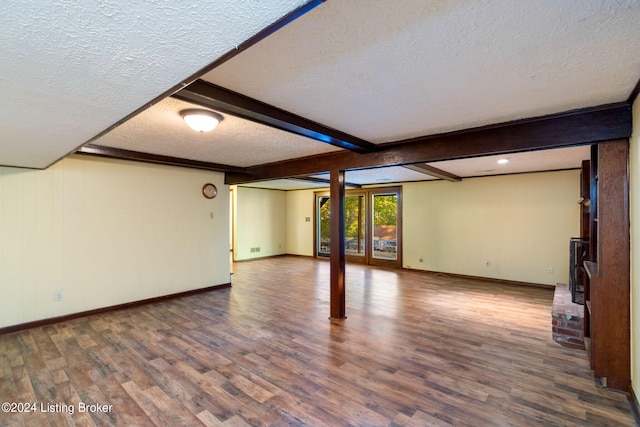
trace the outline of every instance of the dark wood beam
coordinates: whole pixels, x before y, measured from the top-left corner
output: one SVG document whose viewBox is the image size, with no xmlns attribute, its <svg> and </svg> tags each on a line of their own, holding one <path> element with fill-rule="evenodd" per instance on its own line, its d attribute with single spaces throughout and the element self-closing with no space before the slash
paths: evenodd
<svg viewBox="0 0 640 427">
<path fill-rule="evenodd" d="M 326 179 L 314 177 L 292 177 L 288 179 L 291 179 L 304 181 L 321 183 L 325 184 L 330 185 L 330 179 Z M 358 184 L 350 183 L 345 181 L 345 187 L 360 188 L 362 188 L 362 185 Z"/>
<path fill-rule="evenodd" d="M 76 151 L 76 154 L 80 154 L 117 159 L 176 166 L 198 169 L 222 172 L 242 173 L 246 169 L 233 166 L 187 159 L 140 152 L 96 145 L 88 144 Z"/>
<path fill-rule="evenodd" d="M 272 127 L 310 138 L 358 153 L 369 153 L 377 150 L 377 146 L 369 142 L 310 120 L 273 106 L 202 80 L 198 80 L 180 91 L 172 95 L 176 99 L 192 103 L 224 113 L 226 113 Z"/>
<path fill-rule="evenodd" d="M 408 169 L 423 173 L 427 175 L 445 180 L 452 182 L 458 182 L 462 180 L 462 178 L 456 175 L 446 171 L 423 163 L 407 165 L 403 166 Z"/>
<path fill-rule="evenodd" d="M 345 265 L 345 190 L 344 171 L 332 170 L 330 174 L 330 271 L 330 319 L 342 319 L 346 317 Z"/>
<path fill-rule="evenodd" d="M 245 174 L 226 174 L 226 183 L 231 184 L 245 182 L 249 180 L 283 178 L 288 176 L 307 175 L 334 169 L 344 170 L 388 166 L 399 166 L 421 162 L 425 163 L 446 160 L 583 145 L 622 138 L 628 138 L 631 134 L 631 105 L 625 102 L 571 111 L 540 117 L 521 120 L 448 133 L 405 140 L 380 145 L 380 151 L 360 155 L 350 152 L 330 153 L 302 159 L 297 159 L 248 168 Z"/>
</svg>

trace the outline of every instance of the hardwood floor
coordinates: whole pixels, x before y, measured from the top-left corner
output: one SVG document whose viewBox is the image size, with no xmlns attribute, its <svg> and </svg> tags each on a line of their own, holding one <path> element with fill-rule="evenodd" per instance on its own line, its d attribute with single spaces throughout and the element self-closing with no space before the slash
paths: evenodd
<svg viewBox="0 0 640 427">
<path fill-rule="evenodd" d="M 345 425 L 524 426 L 634 426 L 626 395 L 596 387 L 584 351 L 564 348 L 551 340 L 552 291 L 397 270 L 374 269 L 359 265 L 347 265 L 347 320 L 329 322 L 329 263 L 304 258 L 284 257 L 236 264 L 232 288 L 0 336 L 0 401 L 37 403 L 36 413 L 0 413 L 0 425 L 46 426 L 81 425 L 241 426 L 284 425 L 341 426 Z M 80 412 L 81 403 L 111 405 L 106 412 Z"/>
</svg>

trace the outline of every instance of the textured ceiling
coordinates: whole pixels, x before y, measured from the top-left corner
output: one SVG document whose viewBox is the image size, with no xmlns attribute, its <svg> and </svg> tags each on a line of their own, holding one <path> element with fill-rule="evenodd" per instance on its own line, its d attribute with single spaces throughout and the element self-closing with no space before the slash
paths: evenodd
<svg viewBox="0 0 640 427">
<path fill-rule="evenodd" d="M 327 2 L 203 77 L 209 81 L 375 143 L 397 140 L 626 100 L 640 77 L 640 2 L 636 0 L 592 0 L 570 1 L 542 0 L 523 2 L 508 0 L 487 1 L 351 0 Z"/>
<path fill-rule="evenodd" d="M 223 121 L 212 132 L 198 133 L 188 127 L 179 114 L 181 110 L 199 107 L 173 98 L 167 98 L 143 112 L 95 141 L 97 145 L 214 163 L 243 167 L 329 152 L 341 149 L 294 134 L 258 124 L 226 114 Z"/>
<path fill-rule="evenodd" d="M 514 2 L 510 0 L 402 0 L 331 0 L 320 5 L 203 76 L 205 80 L 361 138 L 379 143 L 627 100 L 640 76 L 640 0 L 602 0 Z M 188 130 L 176 112 L 188 105 L 171 98 L 157 99 L 305 1 L 300 0 L 187 2 L 158 1 L 142 3 L 119 0 L 89 4 L 57 0 L 52 2 L 6 0 L 0 5 L 0 166 L 45 167 L 140 108 L 157 103 L 91 143 L 117 148 L 234 166 L 248 166 L 330 152 L 336 148 L 230 116 L 213 133 L 201 135 Z M 432 164 L 462 177 L 575 167 L 587 152 L 574 150 L 515 154 L 506 167 L 497 168 L 493 158 L 466 159 Z M 405 181 L 430 178 L 403 168 L 381 168 L 367 171 L 348 171 L 347 178 L 364 183 Z"/>
<path fill-rule="evenodd" d="M 580 147 L 564 148 L 542 151 L 537 151 L 495 156 L 490 156 L 430 163 L 430 165 L 447 171 L 461 177 L 471 177 L 530 172 L 548 171 L 580 168 L 582 161 L 590 159 L 590 146 L 578 146 Z M 500 159 L 507 159 L 509 163 L 503 164 L 496 163 Z"/>
<path fill-rule="evenodd" d="M 276 179 L 278 180 L 260 181 L 254 182 L 247 184 L 241 184 L 237 187 L 245 187 L 266 189 L 287 191 L 292 190 L 319 189 L 328 188 L 327 184 L 302 180 L 296 179 Z"/>
<path fill-rule="evenodd" d="M 104 130 L 189 77 L 305 2 L 301 0 L 274 0 L 259 2 L 249 0 L 183 1 L 164 0 L 147 2 L 116 0 L 96 2 L 3 0 L 0 4 L 0 153 L 0 165 L 42 168 L 62 157 Z"/>
<path fill-rule="evenodd" d="M 437 178 L 410 169 L 398 166 L 392 166 L 394 167 L 375 168 L 359 170 L 350 170 L 345 173 L 345 180 L 350 183 L 362 185 L 407 182 L 413 181 L 432 180 Z M 312 177 L 327 179 L 330 177 L 328 173 L 315 175 Z"/>
</svg>

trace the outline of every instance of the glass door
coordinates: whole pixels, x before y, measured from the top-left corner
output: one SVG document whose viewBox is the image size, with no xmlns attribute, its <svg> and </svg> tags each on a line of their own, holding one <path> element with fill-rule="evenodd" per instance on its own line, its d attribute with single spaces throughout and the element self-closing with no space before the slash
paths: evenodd
<svg viewBox="0 0 640 427">
<path fill-rule="evenodd" d="M 399 191 L 393 191 L 389 192 L 377 191 L 371 193 L 371 221 L 372 225 L 371 236 L 371 259 L 369 264 L 399 266 L 399 239 L 400 235 L 399 230 Z"/>
<path fill-rule="evenodd" d="M 345 256 L 347 261 L 401 268 L 401 220 L 400 215 L 401 187 L 388 187 L 386 188 L 348 191 L 345 197 Z M 325 193 L 316 193 L 316 228 L 315 243 L 317 256 L 326 257 L 330 256 L 330 202 L 329 195 Z"/>
</svg>

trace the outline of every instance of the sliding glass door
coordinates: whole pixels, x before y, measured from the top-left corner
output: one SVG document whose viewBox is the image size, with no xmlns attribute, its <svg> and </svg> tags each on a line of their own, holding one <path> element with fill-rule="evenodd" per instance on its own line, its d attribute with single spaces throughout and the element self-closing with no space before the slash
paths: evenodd
<svg viewBox="0 0 640 427">
<path fill-rule="evenodd" d="M 395 267 L 401 267 L 401 231 L 400 227 L 401 221 L 400 215 L 401 187 L 389 187 L 373 189 L 348 191 L 345 197 L 345 253 L 347 261 Z M 326 257 L 330 256 L 330 207 L 331 201 L 327 193 L 316 193 L 316 219 L 315 252 L 317 256 Z"/>
</svg>

